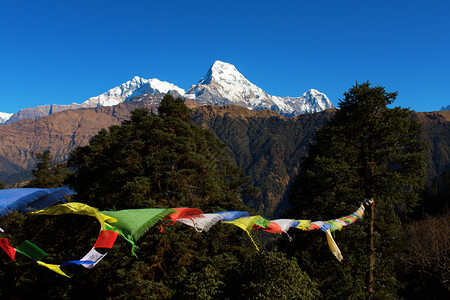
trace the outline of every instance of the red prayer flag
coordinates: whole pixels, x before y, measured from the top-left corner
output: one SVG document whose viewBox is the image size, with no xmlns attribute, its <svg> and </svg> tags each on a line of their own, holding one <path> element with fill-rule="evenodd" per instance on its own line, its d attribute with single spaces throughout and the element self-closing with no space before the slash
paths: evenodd
<svg viewBox="0 0 450 300">
<path fill-rule="evenodd" d="M 282 228 L 278 224 L 274 222 L 270 222 L 268 226 L 269 227 L 264 228 L 260 228 L 263 230 L 270 233 L 283 233 L 283 232 Z"/>
<path fill-rule="evenodd" d="M 9 245 L 9 242 L 7 238 L 1 238 L 0 241 L 0 246 L 7 254 L 13 261 L 17 261 L 15 259 L 15 255 L 16 251 L 15 248 Z"/>
<path fill-rule="evenodd" d="M 97 240 L 94 246 L 95 249 L 100 248 L 106 248 L 111 249 L 113 246 L 115 242 L 118 235 L 119 234 L 114 231 L 108 230 L 102 230 L 99 235 Z"/>
<path fill-rule="evenodd" d="M 172 225 L 173 224 L 175 223 L 177 219 L 186 218 L 202 218 L 203 216 L 203 212 L 198 208 L 174 208 L 177 212 L 174 213 L 164 218 L 163 220 L 171 220 L 173 221 Z"/>
</svg>

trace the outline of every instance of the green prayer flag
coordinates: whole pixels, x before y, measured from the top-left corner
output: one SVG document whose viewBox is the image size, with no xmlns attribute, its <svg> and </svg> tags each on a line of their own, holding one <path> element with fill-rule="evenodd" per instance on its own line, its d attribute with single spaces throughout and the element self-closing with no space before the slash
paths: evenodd
<svg viewBox="0 0 450 300">
<path fill-rule="evenodd" d="M 47 253 L 31 242 L 27 240 L 25 240 L 22 244 L 17 247 L 16 246 L 16 251 L 36 261 L 40 261 L 43 258 L 48 255 Z"/>
<path fill-rule="evenodd" d="M 101 211 L 101 213 L 114 218 L 118 221 L 109 225 L 115 228 L 128 240 L 136 241 L 142 236 L 154 225 L 160 220 L 166 216 L 175 212 L 176 211 L 172 209 L 167 209 L 153 208 L 149 209 L 132 209 L 116 211 Z"/>
<path fill-rule="evenodd" d="M 270 221 L 262 217 L 258 218 L 254 224 L 263 228 L 267 228 L 269 226 L 270 222 Z"/>
</svg>

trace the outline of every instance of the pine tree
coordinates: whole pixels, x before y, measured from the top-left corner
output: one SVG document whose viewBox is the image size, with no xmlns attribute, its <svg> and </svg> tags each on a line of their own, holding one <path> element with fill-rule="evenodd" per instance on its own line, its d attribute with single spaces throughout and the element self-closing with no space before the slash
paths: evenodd
<svg viewBox="0 0 450 300">
<path fill-rule="evenodd" d="M 71 180 L 72 185 L 77 192 L 77 200 L 104 210 L 165 207 L 197 207 L 206 212 L 214 212 L 226 210 L 249 210 L 242 202 L 241 196 L 248 180 L 240 169 L 233 164 L 231 153 L 212 133 L 188 122 L 189 112 L 182 99 L 175 99 L 170 94 L 162 100 L 158 116 L 144 109 L 138 109 L 132 112 L 131 119 L 118 126 L 113 126 L 98 133 L 87 146 L 78 148 L 70 156 L 69 165 L 75 172 Z M 217 298 L 226 297 L 227 291 L 223 286 L 235 280 L 234 270 L 247 256 L 256 251 L 246 235 L 228 224 L 219 224 L 206 233 L 200 234 L 186 226 L 176 224 L 164 227 L 163 233 L 155 226 L 139 240 L 138 260 L 133 257 L 124 259 L 130 251 L 130 246 L 117 241 L 113 252 L 108 254 L 111 270 L 103 279 L 113 297 L 143 297 L 153 290 L 154 297 L 178 299 L 195 295 L 208 295 Z"/>
<path fill-rule="evenodd" d="M 322 278 L 322 292 L 329 298 L 339 298 L 351 295 L 352 298 L 395 297 L 396 283 L 393 256 L 399 247 L 400 227 L 399 213 L 405 212 L 419 201 L 418 193 L 423 188 L 425 177 L 424 150 L 425 146 L 421 139 L 421 125 L 411 117 L 411 111 L 403 108 L 390 108 L 398 93 L 387 93 L 383 87 L 372 87 L 367 83 L 357 84 L 344 94 L 344 99 L 339 102 L 339 108 L 332 120 L 316 133 L 313 144 L 301 164 L 301 169 L 291 186 L 290 200 L 292 205 L 291 215 L 302 215 L 306 218 L 332 219 L 353 211 L 365 199 L 373 198 L 376 206 L 370 206 L 362 222 L 357 223 L 336 234 L 337 241 L 346 241 L 340 245 L 344 256 L 344 263 L 340 265 L 327 254 L 324 247 L 318 247 L 323 251 L 307 252 L 297 251 L 301 264 L 317 276 Z M 305 243 L 319 243 L 318 235 L 313 234 L 296 240 Z M 329 260 L 324 260 L 323 254 L 327 256 Z"/>
<path fill-rule="evenodd" d="M 46 150 L 41 153 L 34 153 L 34 155 L 38 161 L 35 168 L 32 172 L 33 177 L 30 181 L 25 187 L 32 188 L 54 188 L 58 187 L 63 186 L 66 179 L 70 174 L 70 173 L 67 169 L 66 163 L 54 164 L 53 159 L 50 150 Z"/>
</svg>

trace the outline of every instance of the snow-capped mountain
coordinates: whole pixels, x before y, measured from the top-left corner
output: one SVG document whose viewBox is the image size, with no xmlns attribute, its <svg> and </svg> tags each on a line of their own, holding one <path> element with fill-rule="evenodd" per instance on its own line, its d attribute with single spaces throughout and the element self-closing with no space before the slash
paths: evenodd
<svg viewBox="0 0 450 300">
<path fill-rule="evenodd" d="M 25 108 L 14 114 L 6 121 L 6 124 L 13 123 L 23 119 L 34 119 L 70 109 L 104 106 L 113 106 L 132 99 L 133 97 L 147 94 L 159 96 L 163 94 L 170 93 L 177 97 L 185 94 L 185 90 L 180 88 L 173 84 L 155 79 L 144 79 L 136 76 L 131 80 L 126 82 L 121 85 L 95 97 L 90 98 L 80 104 L 74 103 L 70 105 L 49 105 L 39 106 L 32 108 Z"/>
<path fill-rule="evenodd" d="M 232 104 L 246 107 L 253 110 L 270 109 L 275 111 L 285 116 L 295 116 L 304 113 L 317 112 L 334 107 L 325 94 L 321 93 L 316 90 L 312 89 L 305 93 L 300 97 L 281 97 L 269 95 L 263 90 L 252 83 L 248 80 L 231 64 L 219 61 L 216 61 L 197 85 L 193 85 L 184 96 L 188 98 L 193 99 L 205 104 L 221 105 Z"/>
<path fill-rule="evenodd" d="M 6 122 L 13 114 L 11 113 L 6 113 L 0 112 L 0 124 L 2 124 Z"/>
<path fill-rule="evenodd" d="M 443 106 L 441 109 L 441 111 L 443 111 L 450 110 L 450 105 L 449 105 L 446 107 Z"/>
<path fill-rule="evenodd" d="M 165 94 L 170 92 L 178 94 L 180 96 L 185 95 L 185 90 L 178 87 L 170 83 L 156 79 L 156 78 L 147 80 L 136 76 L 132 80 L 124 83 L 120 86 L 114 88 L 105 93 L 87 100 L 80 105 L 83 107 L 112 106 L 127 101 L 136 96 L 140 96 L 145 94 L 149 94 L 153 95 L 158 94 Z"/>
<path fill-rule="evenodd" d="M 216 61 L 197 85 L 193 85 L 187 92 L 171 83 L 155 79 L 146 79 L 136 76 L 131 80 L 111 89 L 100 95 L 88 99 L 80 104 L 74 103 L 67 105 L 46 105 L 23 109 L 11 116 L 5 114 L 3 123 L 9 124 L 20 120 L 29 118 L 33 119 L 70 109 L 104 106 L 113 106 L 132 99 L 139 101 L 135 96 L 149 95 L 156 96 L 156 100 L 161 99 L 163 94 L 170 93 L 177 97 L 180 96 L 194 100 L 198 103 L 203 104 L 221 105 L 232 104 L 242 106 L 254 110 L 270 109 L 288 117 L 296 116 L 305 113 L 317 112 L 334 107 L 326 95 L 313 89 L 308 91 L 299 97 L 281 97 L 270 95 L 246 79 L 232 64 Z M 0 125 L 2 119 L 0 114 Z"/>
</svg>

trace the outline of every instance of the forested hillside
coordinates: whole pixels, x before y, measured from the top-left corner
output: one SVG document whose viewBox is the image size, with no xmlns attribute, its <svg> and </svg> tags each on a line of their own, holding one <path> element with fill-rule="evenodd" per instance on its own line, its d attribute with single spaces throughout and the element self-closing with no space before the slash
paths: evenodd
<svg viewBox="0 0 450 300">
<path fill-rule="evenodd" d="M 3 297 L 25 299 L 36 293 L 45 298 L 103 297 L 119 298 L 204 299 L 263 299 L 267 298 L 306 299 L 351 297 L 359 300 L 371 294 L 389 297 L 433 294 L 445 297 L 448 293 L 448 261 L 442 251 L 428 252 L 427 261 L 417 260 L 417 255 L 423 252 L 423 241 L 435 243 L 436 249 L 446 249 L 447 238 L 439 231 L 433 231 L 433 240 L 424 238 L 437 221 L 445 232 L 447 227 L 445 209 L 448 196 L 448 174 L 444 173 L 433 181 L 440 183 L 428 197 L 424 187 L 423 199 L 413 215 L 402 203 L 405 198 L 409 201 L 418 199 L 419 181 L 425 182 L 446 168 L 436 170 L 449 159 L 438 154 L 447 152 L 448 143 L 438 136 L 448 134 L 448 119 L 445 113 L 412 114 L 425 126 L 423 134 L 419 134 L 418 123 L 410 122 L 408 110 L 387 110 L 377 129 L 371 122 L 369 128 L 389 137 L 380 144 L 387 145 L 378 155 L 376 184 L 364 181 L 373 159 L 360 163 L 353 144 L 344 145 L 354 136 L 345 129 L 350 123 L 340 115 L 340 123 L 328 123 L 336 117 L 335 111 L 304 115 L 294 118 L 285 118 L 269 111 L 252 111 L 236 106 L 202 106 L 189 111 L 181 100 L 170 97 L 157 109 L 128 107 L 131 117 L 94 135 L 87 144 L 71 151 L 68 163 L 70 172 L 65 172 L 65 163 L 49 171 L 51 152 L 35 153 L 40 162 L 28 187 L 39 187 L 69 184 L 79 193 L 73 200 L 108 210 L 155 207 L 198 207 L 207 212 L 226 210 L 246 210 L 271 219 L 275 213 L 287 211 L 286 196 L 291 195 L 292 208 L 289 217 L 321 220 L 340 216 L 357 208 L 364 197 L 374 197 L 378 214 L 375 232 L 377 262 L 373 292 L 365 290 L 365 276 L 368 263 L 366 233 L 370 220 L 365 217 L 343 231 L 334 233 L 345 257 L 341 263 L 331 254 L 319 229 L 312 232 L 292 231 L 293 242 L 286 236 L 274 243 L 272 239 L 266 240 L 266 251 L 258 252 L 243 231 L 220 225 L 209 233 L 195 233 L 189 228 L 166 226 L 163 231 L 155 227 L 139 240 L 138 258 L 132 256 L 127 241 L 119 240 L 108 254 L 108 259 L 92 271 L 65 270 L 75 276 L 69 283 L 23 259 L 15 263 L 8 261 L 0 273 L 2 280 L 0 291 Z M 6 237 L 15 245 L 28 238 L 41 245 L 49 245 L 49 262 L 57 263 L 68 257 L 81 257 L 95 240 L 96 224 L 87 217 L 75 216 L 31 216 L 15 212 L 0 219 Z M 64 137 L 50 115 L 36 132 L 36 150 L 48 141 Z M 422 162 L 436 173 L 421 174 L 420 164 L 414 165 L 406 149 L 416 149 L 421 157 L 422 137 L 431 142 Z M 77 131 L 96 127 L 87 114 L 80 111 Z M 397 130 L 411 130 L 411 146 L 397 133 L 389 134 L 388 124 Z M 120 107 L 95 116 L 117 121 Z M 314 135 L 324 145 L 319 155 L 309 145 Z M 323 163 L 329 153 L 334 153 L 333 164 Z M 292 181 L 303 169 L 306 174 L 302 181 Z M 301 169 L 302 158 L 309 151 L 309 155 Z M 402 173 L 402 164 L 408 165 L 408 172 Z M 401 196 L 398 203 L 390 190 Z M 431 217 L 423 218 L 423 212 L 434 213 Z M 363 128 L 358 139 L 367 137 Z M 392 190 L 398 183 L 407 187 Z M 372 115 L 360 118 L 361 124 Z M 18 126 L 33 126 L 21 121 Z M 351 125 L 352 130 L 359 130 L 359 125 Z M 399 121 L 392 117 L 400 112 Z M 15 142 L 10 134 L 10 146 Z M 392 160 L 385 160 L 386 152 Z M 330 128 L 337 127 L 336 135 Z M 419 281 L 427 284 L 417 287 Z M 443 158 L 435 164 L 437 156 Z M 318 157 L 320 162 L 310 162 Z M 394 153 L 405 155 L 397 158 Z M 366 171 L 361 173 L 361 164 Z"/>
<path fill-rule="evenodd" d="M 200 106 L 192 109 L 193 122 L 214 132 L 233 152 L 236 163 L 251 179 L 252 184 L 261 190 L 257 198 L 244 200 L 248 205 L 264 215 L 271 216 L 287 209 L 286 193 L 289 183 L 298 171 L 301 159 L 306 153 L 313 134 L 327 122 L 333 114 L 332 110 L 290 118 L 283 117 L 271 111 L 251 111 L 242 107 L 229 105 L 230 106 Z M 121 122 L 129 118 L 131 111 L 136 108 L 146 106 L 149 101 L 143 101 L 128 102 L 112 107 L 67 111 L 35 120 L 25 120 L 9 125 L 0 126 L 0 180 L 8 184 L 28 178 L 36 160 L 32 153 L 41 153 L 46 150 L 50 151 L 56 162 L 66 161 L 69 154 L 75 147 L 85 145 L 101 129 Z M 430 183 L 444 171 L 450 169 L 450 114 L 447 110 L 429 113 L 415 113 L 416 118 L 424 125 L 423 137 L 429 143 L 427 167 L 428 179 Z M 149 108 L 156 112 L 156 105 L 152 104 Z M 195 103 L 188 103 L 193 107 Z"/>
</svg>

